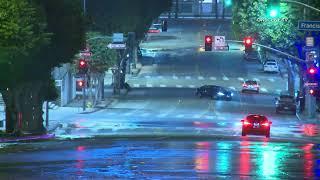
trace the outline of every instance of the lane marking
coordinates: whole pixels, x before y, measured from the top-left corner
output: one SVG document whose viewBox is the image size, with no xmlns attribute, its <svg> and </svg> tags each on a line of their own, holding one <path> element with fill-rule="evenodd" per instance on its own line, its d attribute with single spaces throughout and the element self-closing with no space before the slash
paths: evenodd
<svg viewBox="0 0 320 180">
<path fill-rule="evenodd" d="M 224 75 L 222 79 L 225 81 L 228 81 L 229 79 L 229 78 L 225 76 Z"/>
<path fill-rule="evenodd" d="M 182 88 L 184 86 L 180 85 L 176 85 L 177 88 Z"/>
<path fill-rule="evenodd" d="M 236 78 L 240 81 L 244 81 L 244 78 L 240 77 Z"/>
<path fill-rule="evenodd" d="M 173 79 L 178 79 L 178 77 L 177 76 L 173 76 Z"/>
<path fill-rule="evenodd" d="M 158 76 L 159 79 L 163 79 L 163 76 Z"/>
<path fill-rule="evenodd" d="M 151 84 L 146 84 L 146 87 L 153 87 L 153 85 Z"/>
<path fill-rule="evenodd" d="M 263 92 L 267 92 L 269 91 L 265 88 L 261 88 L 261 91 Z"/>
<path fill-rule="evenodd" d="M 167 87 L 167 85 L 165 85 L 161 84 L 160 87 Z"/>
<path fill-rule="evenodd" d="M 151 76 L 147 75 L 149 76 L 145 76 L 145 78 L 151 78 Z"/>
<path fill-rule="evenodd" d="M 133 84 L 134 87 L 140 87 L 140 85 L 138 84 Z"/>
<path fill-rule="evenodd" d="M 195 85 L 188 85 L 189 88 L 195 88 Z"/>
<path fill-rule="evenodd" d="M 205 78 L 202 76 L 198 76 L 198 80 L 203 80 Z"/>
<path fill-rule="evenodd" d="M 186 76 L 185 79 L 191 79 L 191 76 Z"/>
<path fill-rule="evenodd" d="M 217 78 L 215 77 L 210 77 L 210 80 L 217 80 Z"/>
<path fill-rule="evenodd" d="M 236 88 L 232 86 L 230 86 L 229 89 L 236 90 Z"/>
</svg>

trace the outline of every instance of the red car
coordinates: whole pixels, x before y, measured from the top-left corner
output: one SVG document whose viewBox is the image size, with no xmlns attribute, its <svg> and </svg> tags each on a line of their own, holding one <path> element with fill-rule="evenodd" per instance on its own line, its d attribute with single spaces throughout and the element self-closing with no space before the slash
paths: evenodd
<svg viewBox="0 0 320 180">
<path fill-rule="evenodd" d="M 265 135 L 268 139 L 270 136 L 270 129 L 272 122 L 267 119 L 268 118 L 262 115 L 252 114 L 254 115 L 248 115 L 245 119 L 241 120 L 242 124 L 242 136 L 246 136 L 248 134 L 261 135 Z"/>
</svg>

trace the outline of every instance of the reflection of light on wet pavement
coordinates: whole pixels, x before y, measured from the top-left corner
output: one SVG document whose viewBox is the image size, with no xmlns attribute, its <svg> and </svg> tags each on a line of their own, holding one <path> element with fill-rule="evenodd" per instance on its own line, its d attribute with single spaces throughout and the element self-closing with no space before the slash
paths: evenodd
<svg viewBox="0 0 320 180">
<path fill-rule="evenodd" d="M 241 141 L 240 144 L 240 155 L 239 159 L 240 163 L 239 172 L 240 176 L 248 176 L 246 175 L 250 174 L 251 166 L 250 151 L 249 146 L 250 148 L 250 142 L 248 141 Z"/>
<path fill-rule="evenodd" d="M 312 124 L 304 124 L 302 127 L 303 134 L 307 136 L 315 136 L 319 134 L 319 130 L 317 126 L 318 125 Z"/>
<path fill-rule="evenodd" d="M 232 144 L 231 144 L 227 142 L 218 142 L 217 144 L 218 150 L 217 154 L 216 169 L 219 173 L 228 174 L 231 170 L 231 166 L 230 161 L 231 163 L 231 158 L 230 149 L 232 148 Z"/>
<path fill-rule="evenodd" d="M 314 156 L 312 152 L 312 150 L 314 146 L 314 144 L 310 143 L 311 144 L 307 144 L 302 147 L 302 148 L 304 152 L 304 173 L 306 178 L 310 178 L 314 177 L 314 171 L 313 173 L 314 167 Z"/>
<path fill-rule="evenodd" d="M 209 169 L 210 152 L 210 143 L 208 142 L 197 142 L 196 145 L 196 149 L 195 166 L 195 170 L 198 172 L 209 172 L 210 167 Z"/>
</svg>

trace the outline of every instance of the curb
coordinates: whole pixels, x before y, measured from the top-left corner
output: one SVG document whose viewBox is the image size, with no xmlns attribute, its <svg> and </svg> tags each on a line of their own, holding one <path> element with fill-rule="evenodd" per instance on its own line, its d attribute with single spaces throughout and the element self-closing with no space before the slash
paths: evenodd
<svg viewBox="0 0 320 180">
<path fill-rule="evenodd" d="M 28 141 L 45 140 L 54 139 L 56 137 L 55 134 L 46 134 L 42 135 L 38 135 L 28 136 L 18 137 L 14 137 L 0 138 L 0 143 L 4 143 L 19 142 Z"/>
</svg>

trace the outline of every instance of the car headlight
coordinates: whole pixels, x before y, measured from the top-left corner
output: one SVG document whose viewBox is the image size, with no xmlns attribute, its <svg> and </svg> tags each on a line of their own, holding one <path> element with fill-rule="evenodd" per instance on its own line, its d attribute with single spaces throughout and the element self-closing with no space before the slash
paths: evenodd
<svg viewBox="0 0 320 180">
<path fill-rule="evenodd" d="M 231 93 L 230 95 L 233 96 L 235 94 Z"/>
<path fill-rule="evenodd" d="M 216 93 L 220 96 L 224 96 L 225 94 L 221 92 Z"/>
</svg>

